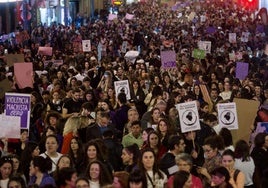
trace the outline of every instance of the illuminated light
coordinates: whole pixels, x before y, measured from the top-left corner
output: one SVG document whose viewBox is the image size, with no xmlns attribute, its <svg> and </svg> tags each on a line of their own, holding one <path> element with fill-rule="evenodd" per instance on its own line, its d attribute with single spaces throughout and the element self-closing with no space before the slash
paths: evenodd
<svg viewBox="0 0 268 188">
<path fill-rule="evenodd" d="M 0 3 L 4 3 L 15 2 L 19 2 L 23 0 L 0 0 Z"/>
</svg>

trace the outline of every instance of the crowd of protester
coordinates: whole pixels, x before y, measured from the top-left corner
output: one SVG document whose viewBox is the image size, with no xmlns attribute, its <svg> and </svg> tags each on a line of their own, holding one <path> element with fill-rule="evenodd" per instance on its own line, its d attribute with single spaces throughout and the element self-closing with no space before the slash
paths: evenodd
<svg viewBox="0 0 268 188">
<path fill-rule="evenodd" d="M 74 26 L 53 25 L 49 27 L 38 26 L 29 35 L 26 31 L 20 40 L 9 40 L 0 44 L 0 52 L 4 55 L 4 49 L 8 49 L 8 53 L 24 53 L 26 62 L 32 62 L 35 73 L 33 77 L 34 88 L 19 88 L 13 75 L 13 67 L 8 67 L 4 58 L 1 63 L 0 72 L 1 81 L 7 77 L 12 85 L 12 92 L 31 93 L 31 107 L 30 130 L 21 130 L 21 139 L 17 142 L 5 138 L 1 139 L 0 188 L 38 187 L 117 188 L 173 188 L 205 188 L 209 187 L 258 188 L 268 186 L 268 134 L 264 132 L 256 134 L 252 151 L 250 149 L 249 140 L 239 140 L 233 144 L 231 131 L 225 128 L 219 129 L 216 104 L 221 103 L 232 102 L 234 98 L 240 98 L 259 101 L 260 105 L 254 124 L 251 128 L 253 133 L 258 122 L 268 122 L 268 93 L 267 70 L 268 62 L 267 23 L 263 23 L 262 15 L 255 15 L 252 10 L 243 9 L 230 1 L 213 1 L 207 2 L 194 2 L 186 1 L 179 3 L 180 6 L 173 10 L 165 5 L 152 2 L 132 4 L 119 9 L 118 18 L 114 20 L 101 19 L 83 24 L 78 28 Z M 181 133 L 179 114 L 175 104 L 196 100 L 199 110 L 201 130 Z M 174 50 L 176 54 L 176 68 L 162 69 L 160 55 L 161 50 Z M 197 46 L 198 41 L 212 41 L 211 53 L 206 54 L 205 59 L 193 59 L 192 52 Z M 131 99 L 127 100 L 126 93 L 120 92 L 116 97 L 113 82 L 121 80 L 129 80 Z M 248 63 L 249 67 L 248 75 L 243 81 L 236 78 L 236 61 Z M 45 56 L 38 53 L 38 46 L 53 46 L 53 56 Z M 91 39 L 92 52 L 82 52 L 81 41 Z M 206 101 L 199 84 L 206 85 L 212 104 Z M 138 57 L 130 59 L 123 56 L 130 50 L 140 51 Z M 229 32 L 238 34 L 236 43 L 229 42 L 228 36 Z M 48 61 L 63 60 L 63 64 L 58 67 Z M 125 13 L 135 14 L 134 18 L 130 20 L 125 19 Z M 242 32 L 248 32 L 248 41 L 242 40 Z M 235 59 L 230 58 L 229 53 L 243 54 Z M 189 19 L 190 12 L 195 12 L 194 19 Z M 127 42 L 126 51 L 122 49 L 123 42 Z"/>
</svg>

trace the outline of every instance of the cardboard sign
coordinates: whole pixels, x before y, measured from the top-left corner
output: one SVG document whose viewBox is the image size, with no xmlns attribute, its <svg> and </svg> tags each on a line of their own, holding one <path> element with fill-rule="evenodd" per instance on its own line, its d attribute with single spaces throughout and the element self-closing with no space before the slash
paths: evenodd
<svg viewBox="0 0 268 188">
<path fill-rule="evenodd" d="M 219 126 L 221 127 L 225 127 L 229 129 L 229 130 L 238 129 L 238 119 L 236 107 L 236 103 L 232 102 L 233 103 L 223 103 L 217 104 L 218 114 Z"/>
<path fill-rule="evenodd" d="M 20 129 L 21 131 L 20 124 L 20 120 L 21 118 L 17 116 L 7 116 L 3 114 L 0 114 L 0 129 L 1 127 L 0 136 L 2 138 L 12 138 L 16 139 L 20 138 Z"/>
<path fill-rule="evenodd" d="M 236 65 L 236 78 L 241 79 L 239 80 L 243 80 L 247 77 L 248 73 L 249 65 L 248 63 L 241 62 L 237 62 Z"/>
<path fill-rule="evenodd" d="M 232 43 L 236 43 L 236 33 L 229 33 L 229 42 Z"/>
<path fill-rule="evenodd" d="M 116 96 L 118 96 L 119 93 L 125 93 L 126 95 L 127 100 L 131 99 L 130 92 L 129 84 L 128 80 L 123 80 L 121 81 L 115 81 L 114 84 Z"/>
<path fill-rule="evenodd" d="M 131 20 L 135 17 L 134 16 L 133 14 L 129 14 L 127 13 L 125 17 L 125 19 Z"/>
<path fill-rule="evenodd" d="M 160 55 L 161 57 L 162 68 L 166 69 L 171 68 L 176 68 L 176 55 L 175 51 L 161 51 Z"/>
<path fill-rule="evenodd" d="M 196 101 L 190 101 L 192 102 L 181 103 L 176 105 L 176 107 L 179 113 L 179 116 L 181 128 L 181 132 L 183 133 L 193 131 L 202 129 L 200 127 L 199 115 L 198 112 L 197 105 Z"/>
<path fill-rule="evenodd" d="M 199 41 L 198 44 L 198 48 L 205 51 L 207 53 L 205 54 L 210 53 L 211 53 L 211 41 Z"/>
<path fill-rule="evenodd" d="M 14 65 L 14 63 L 20 63 L 24 62 L 24 54 L 7 54 L 5 55 L 7 63 L 7 64 L 9 67 Z"/>
<path fill-rule="evenodd" d="M 117 15 L 115 14 L 109 14 L 108 19 L 110 21 L 115 20 L 113 19 L 117 19 Z"/>
<path fill-rule="evenodd" d="M 33 67 L 32 63 L 28 63 L 29 62 L 25 63 L 15 63 L 14 66 L 14 73 L 18 87 L 22 89 L 22 88 L 29 87 L 33 88 Z"/>
<path fill-rule="evenodd" d="M 5 96 L 5 115 L 8 116 L 19 116 L 20 118 L 20 127 L 23 129 L 29 129 L 30 120 L 31 102 L 31 96 L 30 94 L 14 93 L 6 93 Z"/>
<path fill-rule="evenodd" d="M 38 52 L 40 55 L 52 56 L 52 47 L 39 47 Z"/>
<path fill-rule="evenodd" d="M 196 59 L 205 59 L 206 55 L 205 50 L 198 49 L 194 49 L 192 52 L 192 57 Z"/>
<path fill-rule="evenodd" d="M 82 42 L 82 46 L 83 52 L 90 52 L 91 50 L 91 41 L 89 40 L 83 40 Z"/>
<path fill-rule="evenodd" d="M 250 33 L 248 32 L 242 32 L 241 41 L 242 42 L 246 42 L 244 43 L 248 42 L 249 36 Z"/>
</svg>

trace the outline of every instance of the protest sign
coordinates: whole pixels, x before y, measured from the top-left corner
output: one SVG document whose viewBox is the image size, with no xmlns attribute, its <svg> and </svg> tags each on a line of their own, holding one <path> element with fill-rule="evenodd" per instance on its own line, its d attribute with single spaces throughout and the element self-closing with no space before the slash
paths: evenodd
<svg viewBox="0 0 268 188">
<path fill-rule="evenodd" d="M 38 52 L 40 55 L 52 56 L 52 47 L 39 47 Z"/>
<path fill-rule="evenodd" d="M 205 54 L 210 53 L 211 53 L 211 41 L 198 41 L 198 48 L 205 51 L 207 53 Z"/>
<path fill-rule="evenodd" d="M 229 42 L 232 43 L 236 43 L 236 33 L 229 33 Z"/>
<path fill-rule="evenodd" d="M 29 87 L 33 88 L 33 67 L 32 63 L 28 63 L 28 62 L 26 63 L 15 63 L 14 66 L 14 73 L 16 81 L 17 84 L 20 89 L 24 88 Z"/>
<path fill-rule="evenodd" d="M 242 32 L 241 41 L 242 42 L 246 42 L 244 43 L 248 42 L 249 34 L 251 33 L 247 32 Z"/>
<path fill-rule="evenodd" d="M 83 52 L 90 52 L 91 50 L 91 41 L 89 40 L 82 40 L 82 46 Z"/>
<path fill-rule="evenodd" d="M 236 105 L 233 101 L 232 103 L 221 103 L 217 104 L 218 114 L 219 125 L 221 128 L 224 127 L 228 128 L 229 130 L 238 129 L 238 119 L 237 114 Z"/>
<path fill-rule="evenodd" d="M 121 50 L 122 53 L 126 53 L 128 42 L 127 41 L 123 41 L 122 45 Z"/>
<path fill-rule="evenodd" d="M 237 62 L 236 65 L 236 78 L 241 79 L 239 80 L 243 80 L 247 77 L 248 73 L 249 65 L 248 63 L 241 62 Z"/>
<path fill-rule="evenodd" d="M 125 17 L 125 19 L 131 20 L 135 17 L 134 16 L 133 14 L 129 14 L 127 13 Z"/>
<path fill-rule="evenodd" d="M 1 129 L 0 134 L 0 138 L 12 138 L 16 139 L 20 138 L 20 129 L 21 131 L 20 124 L 20 119 L 22 119 L 18 116 L 7 116 L 3 114 L 0 114 L 0 127 Z"/>
<path fill-rule="evenodd" d="M 97 47 L 98 56 L 98 60 L 100 63 L 102 56 L 102 45 L 100 41 Z"/>
<path fill-rule="evenodd" d="M 233 139 L 234 143 L 238 140 L 240 139 L 249 140 L 251 131 L 250 129 L 252 126 L 254 122 L 256 115 L 257 112 L 259 108 L 260 102 L 255 100 L 242 99 L 238 98 L 234 98 L 234 102 L 236 103 L 239 126 L 240 124 L 239 129 L 235 130 L 232 131 Z"/>
<path fill-rule="evenodd" d="M 117 15 L 115 14 L 109 14 L 108 19 L 110 21 L 115 20 L 113 19 L 117 19 Z"/>
<path fill-rule="evenodd" d="M 162 67 L 163 69 L 174 68 L 176 67 L 176 55 L 175 51 L 161 51 L 160 56 L 161 54 L 161 59 Z"/>
<path fill-rule="evenodd" d="M 191 131 L 200 130 L 200 125 L 199 116 L 198 112 L 197 105 L 196 101 L 190 101 L 192 102 L 181 103 L 176 105 L 176 107 L 179 113 L 179 116 L 181 128 L 181 132 L 183 133 Z"/>
<path fill-rule="evenodd" d="M 192 53 L 192 57 L 196 59 L 205 59 L 206 54 L 204 50 L 198 49 L 194 49 Z"/>
<path fill-rule="evenodd" d="M 127 100 L 131 99 L 130 92 L 129 84 L 128 80 L 124 80 L 120 81 L 116 81 L 115 80 L 114 85 L 116 96 L 117 97 L 119 93 L 125 93 L 126 95 Z"/>
<path fill-rule="evenodd" d="M 24 54 L 7 54 L 5 55 L 7 64 L 9 67 L 14 65 L 14 63 L 20 63 L 24 62 Z"/>
<path fill-rule="evenodd" d="M 22 129 L 29 129 L 30 119 L 30 115 L 31 105 L 30 107 L 31 101 L 31 96 L 30 94 L 14 93 L 6 93 L 5 96 L 5 115 L 8 116 L 19 116 L 20 118 L 20 125 Z"/>
</svg>

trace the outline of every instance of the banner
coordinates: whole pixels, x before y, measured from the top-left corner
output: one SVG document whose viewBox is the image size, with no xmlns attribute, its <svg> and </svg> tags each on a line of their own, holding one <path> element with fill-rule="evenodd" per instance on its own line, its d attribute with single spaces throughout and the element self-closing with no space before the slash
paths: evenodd
<svg viewBox="0 0 268 188">
<path fill-rule="evenodd" d="M 82 40 L 82 46 L 83 52 L 90 52 L 91 50 L 91 41 L 89 40 Z"/>
<path fill-rule="evenodd" d="M 38 52 L 40 55 L 52 56 L 52 47 L 39 47 Z"/>
<path fill-rule="evenodd" d="M 32 63 L 28 63 L 28 62 L 26 63 L 15 63 L 14 66 L 14 73 L 16 81 L 17 84 L 20 89 L 24 88 L 29 87 L 33 88 L 33 67 Z"/>
<path fill-rule="evenodd" d="M 8 116 L 19 116 L 20 118 L 20 125 L 21 129 L 29 129 L 30 121 L 31 102 L 31 96 L 30 94 L 12 93 L 6 93 L 5 96 L 5 115 Z"/>
<path fill-rule="evenodd" d="M 17 116 L 7 116 L 3 114 L 0 114 L 0 127 L 1 129 L 0 134 L 0 138 L 10 138 L 19 139 L 20 137 L 21 128 L 20 127 L 20 120 L 21 118 Z"/>
<path fill-rule="evenodd" d="M 125 93 L 126 95 L 127 100 L 130 100 L 131 99 L 130 92 L 129 84 L 128 80 L 123 80 L 121 81 L 116 81 L 115 80 L 114 85 L 116 96 L 117 97 L 119 93 Z"/>
<path fill-rule="evenodd" d="M 228 128 L 229 130 L 238 129 L 238 119 L 236 107 L 236 103 L 232 102 L 233 103 L 221 103 L 217 104 L 218 114 L 219 125 L 221 128 L 224 127 Z"/>
<path fill-rule="evenodd" d="M 243 80 L 247 77 L 248 73 L 249 65 L 248 63 L 241 62 L 237 62 L 236 65 L 236 78 L 241 79 L 239 80 Z"/>
<path fill-rule="evenodd" d="M 175 68 L 176 66 L 176 55 L 175 51 L 161 51 L 160 56 L 161 54 L 161 58 L 162 68 L 166 69 L 171 68 Z"/>
<path fill-rule="evenodd" d="M 199 115 L 198 112 L 197 105 L 196 101 L 190 101 L 192 102 L 181 103 L 176 105 L 176 107 L 179 113 L 179 116 L 181 128 L 181 132 L 183 133 L 193 131 L 202 129 L 200 127 Z"/>
</svg>

